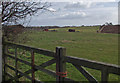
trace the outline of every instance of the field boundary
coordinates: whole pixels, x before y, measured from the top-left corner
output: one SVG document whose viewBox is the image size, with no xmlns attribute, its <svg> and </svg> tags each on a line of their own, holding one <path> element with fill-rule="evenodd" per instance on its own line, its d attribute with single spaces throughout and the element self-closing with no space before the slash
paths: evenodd
<svg viewBox="0 0 120 83">
<path fill-rule="evenodd" d="M 80 72 L 86 77 L 89 82 L 93 82 L 98 83 L 98 81 L 86 70 L 83 68 L 85 67 L 101 71 L 101 82 L 107 83 L 109 75 L 110 74 L 115 74 L 120 76 L 120 66 L 111 64 L 108 64 L 100 62 L 89 60 L 81 58 L 69 56 L 66 56 L 66 48 L 60 47 L 56 47 L 56 51 L 54 52 L 47 50 L 39 48 L 36 48 L 28 46 L 22 45 L 4 41 L 3 44 L 3 81 L 7 81 L 6 78 L 6 76 L 8 76 L 12 79 L 9 80 L 12 80 L 19 81 L 19 77 L 20 78 L 24 76 L 32 81 L 32 83 L 36 82 L 40 82 L 43 83 L 39 80 L 35 79 L 35 72 L 39 70 L 48 74 L 56 78 L 56 81 L 60 82 L 67 81 L 74 81 L 74 80 L 67 78 L 67 76 L 66 63 L 70 63 Z M 41 54 L 47 56 L 53 57 L 54 58 L 46 62 L 41 64 L 42 65 L 35 65 L 34 56 L 35 53 Z M 17 54 L 17 50 L 18 48 L 25 49 L 23 50 L 30 51 L 31 55 L 31 62 L 26 61 L 19 58 L 18 58 Z M 27 65 L 31 67 L 31 69 L 24 72 L 18 70 L 18 61 Z M 7 64 L 7 57 L 9 57 L 15 60 L 15 66 L 13 67 Z M 52 71 L 48 69 L 45 69 L 45 67 L 46 67 L 53 64 L 54 63 L 56 63 L 56 71 Z M 16 56 L 12 56 L 8 51 L 8 47 L 10 46 L 14 47 L 14 55 Z M 14 76 L 7 72 L 7 68 L 9 68 L 14 71 L 15 71 L 15 76 Z M 32 77 L 31 77 L 27 75 L 31 73 L 32 75 Z"/>
</svg>

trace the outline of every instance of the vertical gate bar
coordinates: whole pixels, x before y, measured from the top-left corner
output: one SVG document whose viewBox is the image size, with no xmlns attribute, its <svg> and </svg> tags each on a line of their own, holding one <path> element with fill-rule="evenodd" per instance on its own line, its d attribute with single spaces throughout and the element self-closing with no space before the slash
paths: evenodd
<svg viewBox="0 0 120 83">
<path fill-rule="evenodd" d="M 103 83 L 107 83 L 108 81 L 109 74 L 107 68 L 105 67 L 103 67 L 101 73 L 101 82 Z"/>
<path fill-rule="evenodd" d="M 17 56 L 17 46 L 15 46 L 15 69 L 16 77 L 16 81 L 18 81 L 18 77 L 17 79 L 18 73 L 18 69 Z"/>
<path fill-rule="evenodd" d="M 32 83 L 35 83 L 35 76 L 34 63 L 34 52 L 35 51 L 31 50 L 31 62 L 32 66 L 31 64 L 32 68 Z"/>
<path fill-rule="evenodd" d="M 3 37 L 2 42 L 2 51 L 3 63 L 3 68 L 4 66 L 3 71 L 4 71 L 3 75 L 3 79 L 5 82 L 5 44 L 3 36 L 2 39 Z"/>
<path fill-rule="evenodd" d="M 58 76 L 56 78 L 56 82 L 59 83 L 64 83 L 65 79 L 66 78 L 59 75 L 58 74 L 65 72 L 66 72 L 66 65 L 65 58 L 64 58 L 66 54 L 66 48 L 60 47 L 56 47 L 56 73 Z"/>
<path fill-rule="evenodd" d="M 7 65 L 7 56 L 5 55 L 7 52 L 7 45 L 5 44 L 3 44 L 3 52 L 4 64 L 4 78 L 3 78 L 5 82 L 6 80 L 6 76 L 7 68 L 6 63 Z M 4 41 L 4 43 L 5 43 L 5 42 Z"/>
</svg>

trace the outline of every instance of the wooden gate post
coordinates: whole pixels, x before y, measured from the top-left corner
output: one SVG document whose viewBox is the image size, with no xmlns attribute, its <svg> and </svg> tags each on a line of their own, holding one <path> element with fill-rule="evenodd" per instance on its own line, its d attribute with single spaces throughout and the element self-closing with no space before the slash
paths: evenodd
<svg viewBox="0 0 120 83">
<path fill-rule="evenodd" d="M 103 67 L 102 69 L 101 76 L 101 83 L 108 83 L 108 79 L 109 75 L 107 67 Z"/>
<path fill-rule="evenodd" d="M 58 76 L 56 78 L 56 82 L 59 83 L 63 83 L 65 81 L 66 73 L 66 65 L 65 58 L 66 52 L 66 48 L 60 47 L 56 47 L 56 73 Z"/>
<path fill-rule="evenodd" d="M 2 54 L 3 58 L 4 62 L 3 60 L 4 66 L 4 70 L 3 68 L 4 72 L 4 76 L 3 74 L 4 78 L 3 76 L 3 81 L 6 81 L 6 77 L 7 67 L 6 68 L 7 60 L 7 56 L 4 54 L 7 53 L 7 48 L 8 50 L 7 45 L 5 45 L 4 39 L 2 44 L 3 46 L 2 52 L 3 50 Z"/>
<path fill-rule="evenodd" d="M 0 12 L 0 83 L 2 82 L 2 12 Z M 0 5 L 2 5 L 2 1 L 0 1 Z"/>
<path fill-rule="evenodd" d="M 2 63 L 3 61 L 2 67 L 4 67 L 2 70 L 2 77 L 3 75 L 2 81 L 5 81 L 5 54 L 4 56 L 5 52 L 5 48 L 4 39 L 2 36 L 2 61 L 3 59 Z"/>
</svg>

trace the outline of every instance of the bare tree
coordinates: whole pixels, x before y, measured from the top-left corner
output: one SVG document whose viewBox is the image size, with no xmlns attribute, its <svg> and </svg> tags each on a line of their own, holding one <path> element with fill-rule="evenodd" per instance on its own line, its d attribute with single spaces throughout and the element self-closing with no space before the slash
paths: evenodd
<svg viewBox="0 0 120 83">
<path fill-rule="evenodd" d="M 2 2 L 2 4 L 0 6 L 2 9 L 2 24 L 4 25 L 19 24 L 19 21 L 26 18 L 27 17 L 31 16 L 36 15 L 38 11 L 46 10 L 50 11 L 49 8 L 51 5 L 50 3 L 44 2 Z M 15 33 L 14 29 L 4 26 L 2 27 L 4 32 L 3 34 L 4 38 L 8 39 L 7 40 L 9 39 L 13 41 L 15 40 L 13 39 L 16 39 L 18 32 L 15 36 L 14 32 Z"/>
<path fill-rule="evenodd" d="M 18 21 L 22 19 L 27 17 L 29 15 L 30 16 L 34 15 L 40 10 L 48 10 L 48 6 L 49 7 L 52 5 L 50 3 L 44 2 L 45 3 L 39 2 L 2 2 L 2 22 L 3 24 L 14 23 L 18 23 Z"/>
</svg>

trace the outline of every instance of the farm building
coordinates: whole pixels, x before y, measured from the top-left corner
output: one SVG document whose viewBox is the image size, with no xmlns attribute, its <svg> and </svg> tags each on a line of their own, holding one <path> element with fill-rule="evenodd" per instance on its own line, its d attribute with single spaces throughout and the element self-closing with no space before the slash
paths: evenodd
<svg viewBox="0 0 120 83">
<path fill-rule="evenodd" d="M 44 31 L 48 31 L 48 29 L 44 29 Z"/>
<path fill-rule="evenodd" d="M 120 34 L 120 30 L 118 29 L 120 29 L 120 25 L 103 25 L 105 26 L 101 26 L 97 32 L 102 33 L 115 33 Z"/>
</svg>

